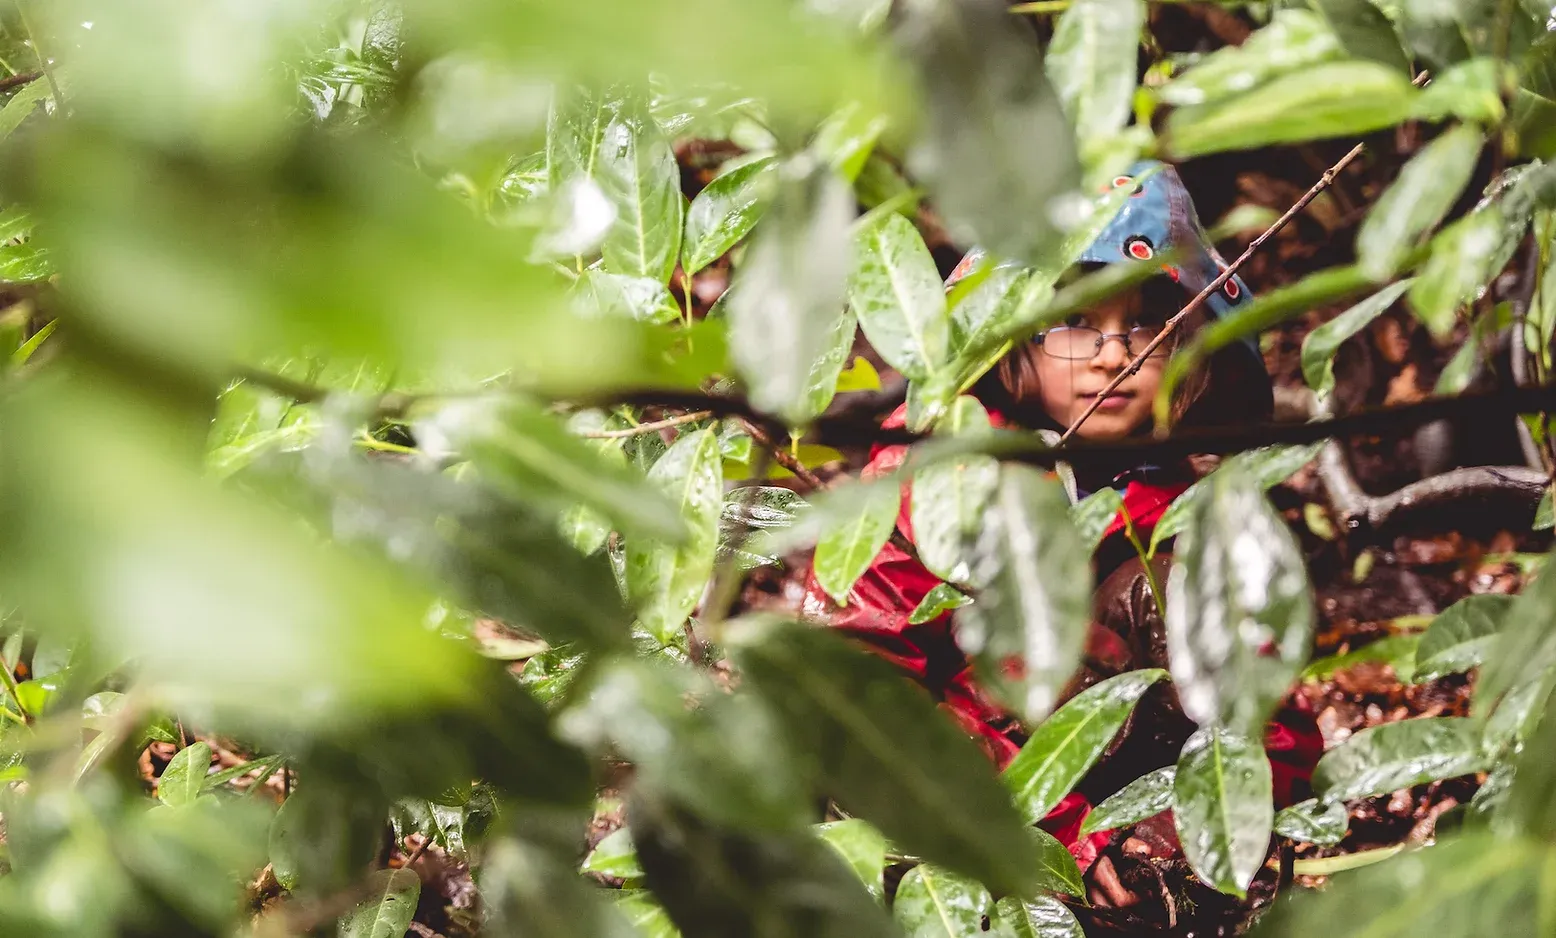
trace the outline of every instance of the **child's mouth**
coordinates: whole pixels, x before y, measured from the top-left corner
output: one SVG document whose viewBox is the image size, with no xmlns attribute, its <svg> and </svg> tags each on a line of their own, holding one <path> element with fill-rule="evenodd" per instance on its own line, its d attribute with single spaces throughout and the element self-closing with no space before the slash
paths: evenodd
<svg viewBox="0 0 1556 938">
<path fill-rule="evenodd" d="M 1128 406 L 1135 396 L 1133 392 L 1115 390 L 1100 399 L 1097 410 L 1101 412 L 1109 412 L 1121 410 Z M 1088 398 L 1099 399 L 1099 394 L 1091 394 Z"/>
</svg>

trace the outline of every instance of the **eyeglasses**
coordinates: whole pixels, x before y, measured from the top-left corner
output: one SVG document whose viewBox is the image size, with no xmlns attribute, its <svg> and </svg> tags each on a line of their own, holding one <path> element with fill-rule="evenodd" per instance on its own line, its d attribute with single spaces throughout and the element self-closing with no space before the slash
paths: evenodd
<svg viewBox="0 0 1556 938">
<path fill-rule="evenodd" d="M 1116 338 L 1122 340 L 1127 354 L 1133 356 L 1142 351 L 1156 339 L 1163 329 L 1160 325 L 1139 325 L 1132 328 L 1126 333 L 1105 333 L 1088 326 L 1056 326 L 1040 334 L 1037 339 L 1047 354 L 1055 358 L 1066 360 L 1088 360 L 1099 353 L 1107 339 Z M 1152 351 L 1149 357 L 1153 359 L 1166 356 L 1171 353 L 1170 343 L 1164 342 Z"/>
</svg>

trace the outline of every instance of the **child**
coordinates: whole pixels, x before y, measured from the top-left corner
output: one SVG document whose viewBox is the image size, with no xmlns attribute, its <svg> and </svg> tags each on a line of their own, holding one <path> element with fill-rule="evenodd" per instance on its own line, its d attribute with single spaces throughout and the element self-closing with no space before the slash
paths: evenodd
<svg viewBox="0 0 1556 938">
<path fill-rule="evenodd" d="M 1185 251 L 1177 266 L 1163 266 L 1166 275 L 1051 329 L 1011 353 L 974 390 L 998 425 L 1063 431 L 1162 329 L 1165 322 L 1225 269 L 1225 263 L 1206 240 L 1187 192 L 1173 168 L 1149 161 L 1114 179 L 1114 186 L 1135 189 L 1121 211 L 1083 255 L 1080 263 L 1094 267 L 1130 259 L 1147 260 L 1171 248 Z M 954 639 L 949 615 L 922 625 L 908 624 L 909 614 L 938 580 L 901 549 L 888 544 L 839 609 L 811 578 L 807 591 L 806 612 L 823 615 L 925 684 L 1003 769 L 1020 748 L 1024 728 L 980 691 Z M 1114 521 L 1095 557 L 1098 586 L 1084 663 L 1062 700 L 1106 677 L 1129 670 L 1166 666 L 1165 636 L 1157 602 L 1120 516 Z M 1193 726 L 1178 708 L 1170 687 L 1161 686 L 1144 700 L 1104 759 L 1042 825 L 1067 843 L 1085 867 L 1110 838 L 1105 834 L 1079 841 L 1078 827 L 1089 806 L 1145 772 L 1174 763 Z M 1172 412 L 1176 425 L 1216 425 L 1267 419 L 1272 409 L 1271 385 L 1256 347 L 1250 343 L 1225 348 L 1177 391 Z M 1076 479 L 1083 494 L 1105 486 L 1118 489 L 1138 537 L 1145 541 L 1168 506 L 1195 479 L 1188 465 L 1118 466 Z M 1174 335 L 1111 393 L 1075 434 L 1084 440 L 1110 440 L 1148 432 L 1164 365 L 1178 337 Z M 1305 797 L 1307 778 L 1323 746 L 1310 715 L 1284 711 L 1267 736 L 1279 805 Z M 1178 336 L 1192 334 L 1210 315 L 1223 316 L 1248 298 L 1246 284 L 1234 276 L 1178 328 Z M 900 447 L 878 447 L 864 473 L 869 476 L 897 467 L 906 450 Z M 1169 559 L 1164 551 L 1154 561 L 1156 583 L 1165 583 Z M 897 526 L 910 539 L 909 502 L 905 499 Z M 971 254 L 950 277 L 953 284 L 971 265 Z M 886 422 L 901 427 L 905 407 Z"/>
</svg>

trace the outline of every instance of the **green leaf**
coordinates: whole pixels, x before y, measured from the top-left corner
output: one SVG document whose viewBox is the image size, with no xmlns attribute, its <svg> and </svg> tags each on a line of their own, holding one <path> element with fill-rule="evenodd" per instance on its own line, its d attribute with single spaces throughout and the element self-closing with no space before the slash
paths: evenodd
<svg viewBox="0 0 1556 938">
<path fill-rule="evenodd" d="M 1177 764 L 1173 804 L 1175 824 L 1187 861 L 1203 881 L 1222 892 L 1241 897 L 1265 860 L 1273 823 L 1271 766 L 1260 742 L 1216 728 L 1200 728 L 1185 744 Z"/>
<path fill-rule="evenodd" d="M 1435 0 L 1402 0 L 1399 6 L 1399 27 L 1408 45 L 1417 55 L 1439 70 L 1461 60 L 1476 55 L 1518 56 L 1543 30 L 1550 11 L 1544 10 L 1533 16 L 1531 6 L 1499 0 L 1460 0 L 1451 4 Z"/>
<path fill-rule="evenodd" d="M 1091 494 L 1070 509 L 1071 518 L 1089 551 L 1093 552 L 1100 543 L 1107 529 L 1115 520 L 1123 507 L 1122 494 L 1116 489 L 1107 486 Z"/>
<path fill-rule="evenodd" d="M 687 213 L 683 246 L 682 268 L 689 277 L 711 264 L 752 231 L 764 213 L 772 197 L 777 175 L 777 159 L 769 156 L 753 160 L 715 178 L 693 200 Z"/>
<path fill-rule="evenodd" d="M 1085 897 L 1085 887 L 1077 861 L 1066 846 L 1054 836 L 1039 827 L 1031 827 L 1028 832 L 1038 847 L 1040 858 L 1039 873 L 1034 886 L 1045 892 L 1060 893 L 1080 897 Z"/>
<path fill-rule="evenodd" d="M 606 266 L 613 272 L 651 279 L 661 283 L 668 282 L 679 255 L 685 199 L 681 192 L 679 169 L 670 146 L 643 104 L 634 98 L 609 101 L 605 123 L 600 132 L 594 163 L 594 179 L 616 208 L 616 219 L 600 247 Z"/>
<path fill-rule="evenodd" d="M 1418 93 L 1408 78 L 1392 68 L 1366 61 L 1325 62 L 1279 78 L 1226 102 L 1179 107 L 1167 119 L 1166 146 L 1178 158 L 1326 138 L 1357 136 L 1400 123 L 1411 115 Z"/>
<path fill-rule="evenodd" d="M 1439 341 L 1451 334 L 1460 308 L 1474 297 L 1496 272 L 1491 266 L 1507 227 L 1507 220 L 1501 208 L 1493 204 L 1470 214 L 1444 229 L 1432 242 L 1430 257 L 1420 271 L 1409 292 L 1410 309 Z"/>
<path fill-rule="evenodd" d="M 908 158 L 915 177 L 924 180 L 959 241 L 978 244 L 998 256 L 1036 264 L 1060 233 L 1054 209 L 1075 190 L 1080 179 L 1073 136 L 1059 100 L 1044 76 L 1039 48 L 1027 25 L 993 0 L 914 4 L 904 8 L 895 33 L 923 90 L 925 113 L 922 136 Z M 979 172 L 966 172 L 968 166 L 980 166 Z"/>
<path fill-rule="evenodd" d="M 921 624 L 935 620 L 946 613 L 971 604 L 973 600 L 947 583 L 940 583 L 931 589 L 914 609 L 909 618 L 909 624 Z"/>
<path fill-rule="evenodd" d="M 165 804 L 176 807 L 193 803 L 203 790 L 205 778 L 210 767 L 212 752 L 209 746 L 202 742 L 195 742 L 177 752 L 164 770 L 158 782 L 157 798 Z"/>
<path fill-rule="evenodd" d="M 1160 88 L 1157 94 L 1164 103 L 1180 107 L 1203 105 L 1247 96 L 1260 86 L 1277 77 L 1311 69 L 1315 66 L 1344 57 L 1341 44 L 1322 17 L 1308 10 L 1286 8 L 1276 12 L 1268 25 L 1254 32 L 1241 45 L 1228 45 L 1205 56 L 1180 75 Z"/>
<path fill-rule="evenodd" d="M 27 83 L 14 93 L 0 110 L 0 141 L 9 137 L 40 104 L 49 98 L 51 82 L 40 78 Z"/>
<path fill-rule="evenodd" d="M 521 816 L 521 824 L 532 837 L 505 836 L 486 846 L 476 878 L 486 919 L 481 931 L 513 938 L 567 938 L 584 935 L 593 938 L 634 938 L 639 934 L 627 920 L 648 926 L 654 921 L 648 901 L 611 903 L 605 897 L 610 894 L 576 874 L 572 866 L 578 842 L 572 830 L 552 832 L 550 823 Z M 671 936 L 675 932 L 665 923 L 663 931 L 644 930 L 646 934 Z"/>
<path fill-rule="evenodd" d="M 946 718 L 924 692 L 907 681 L 891 664 L 857 648 L 834 632 L 754 619 L 729 629 L 732 655 L 747 683 L 779 713 L 795 751 L 813 753 L 820 761 L 821 786 L 851 815 L 870 821 L 901 850 L 974 877 L 1003 892 L 1026 893 L 1037 874 L 1038 855 L 1022 821 L 976 744 Z"/>
<path fill-rule="evenodd" d="M 1533 44 L 1519 64 L 1520 85 L 1512 101 L 1510 122 L 1516 131 L 1520 155 L 1549 159 L 1556 158 L 1556 34 L 1548 34 Z"/>
<path fill-rule="evenodd" d="M 944 291 L 935 263 L 913 223 L 899 215 L 890 214 L 861 230 L 856 238 L 855 265 L 849 288 L 849 301 L 868 340 L 885 361 L 912 380 L 923 380 L 943 368 L 949 358 L 950 322 Z"/>
<path fill-rule="evenodd" d="M 1556 664 L 1556 632 L 1549 628 L 1550 610 L 1556 607 L 1556 577 L 1542 575 L 1534 579 L 1515 602 L 1504 623 L 1495 650 L 1478 677 L 1472 710 L 1483 716 L 1501 708 L 1504 698 L 1526 687 L 1546 684 L 1546 676 Z M 1537 710 L 1543 703 L 1543 699 L 1532 703 Z M 1550 558 L 1547 554 L 1546 563 L 1549 569 Z"/>
<path fill-rule="evenodd" d="M 1124 127 L 1130 116 L 1136 81 L 1136 59 L 1146 12 L 1144 0 L 1083 0 L 1068 7 L 1059 18 L 1045 56 L 1043 67 L 1082 144 L 1103 141 Z"/>
<path fill-rule="evenodd" d="M 1556 526 L 1556 508 L 1553 508 L 1553 501 L 1552 490 L 1548 489 L 1543 496 L 1536 510 L 1534 520 L 1532 524 L 1532 531 L 1549 530 Z"/>
<path fill-rule="evenodd" d="M 1306 336 L 1301 347 L 1301 363 L 1304 379 L 1319 396 L 1327 395 L 1333 390 L 1335 381 L 1333 370 L 1334 357 L 1344 342 L 1364 329 L 1391 306 L 1409 287 L 1413 281 L 1407 279 L 1386 287 L 1315 329 Z"/>
<path fill-rule="evenodd" d="M 1068 498 L 1060 482 L 1030 467 L 1009 463 L 1001 465 L 998 485 L 987 506 L 975 550 L 971 581 L 978 600 L 959 617 L 957 643 L 973 658 L 986 685 L 1028 720 L 1038 720 L 1049 713 L 1080 660 L 1092 605 L 1089 555 L 1070 519 Z M 1022 662 L 1021 676 L 1012 678 L 1005 666 L 1011 658 Z"/>
<path fill-rule="evenodd" d="M 1315 620 L 1314 604 L 1300 545 L 1281 517 L 1266 500 L 1260 478 L 1235 465 L 1216 471 L 1206 494 L 1195 499 L 1190 525 L 1179 538 L 1167 586 L 1166 621 L 1168 650 L 1174 682 L 1185 713 L 1200 724 L 1226 727 L 1237 733 L 1255 735 L 1307 661 Z"/>
<path fill-rule="evenodd" d="M 640 938 L 682 938 L 666 912 L 646 892 L 638 891 L 624 894 L 616 903 L 616 907 L 628 920 Z"/>
<path fill-rule="evenodd" d="M 1504 622 L 1515 601 L 1512 596 L 1492 595 L 1472 595 L 1461 600 L 1439 614 L 1422 637 L 1417 648 L 1414 683 L 1422 683 L 1450 674 L 1464 672 L 1481 665 L 1488 657 Z"/>
<path fill-rule="evenodd" d="M 572 294 L 574 305 L 582 315 L 593 317 L 618 317 L 654 324 L 666 324 L 682 319 L 682 312 L 664 283 L 651 278 L 608 272 L 602 269 L 591 269 L 584 272 L 575 283 Z"/>
<path fill-rule="evenodd" d="M 1083 836 L 1096 832 L 1121 829 L 1140 822 L 1171 808 L 1177 767 L 1168 766 L 1145 774 L 1099 804 L 1088 813 L 1082 823 L 1081 832 Z"/>
<path fill-rule="evenodd" d="M 1492 57 L 1483 57 L 1455 64 L 1436 75 L 1423 91 L 1416 106 L 1415 116 L 1421 120 L 1441 121 L 1452 117 L 1490 127 L 1500 123 L 1507 112 L 1501 93 L 1504 82 L 1510 87 L 1517 84 L 1516 70 Z"/>
<path fill-rule="evenodd" d="M 1002 265 L 992 269 L 984 280 L 954 303 L 952 310 L 952 347 L 960 354 L 970 349 L 980 348 L 994 335 L 1001 334 L 1013 326 L 1019 313 L 1025 285 L 1033 274 L 1025 269 L 1009 265 Z M 951 296 L 956 296 L 954 287 Z"/>
<path fill-rule="evenodd" d="M 1349 824 L 1349 811 L 1343 802 L 1321 802 L 1316 799 L 1308 799 L 1283 809 L 1274 816 L 1273 828 L 1275 833 L 1295 841 L 1319 845 L 1332 845 L 1340 843 L 1346 835 Z"/>
<path fill-rule="evenodd" d="M 1326 680 L 1334 674 L 1363 663 L 1379 663 L 1389 665 L 1394 671 L 1397 679 L 1403 682 L 1411 682 L 1414 672 L 1415 655 L 1421 636 L 1417 634 L 1390 635 L 1351 651 L 1318 659 L 1306 667 L 1301 674 L 1302 680 Z"/>
<path fill-rule="evenodd" d="M 1312 444 L 1287 446 L 1281 445 L 1265 447 L 1240 453 L 1226 460 L 1217 472 L 1230 468 L 1251 476 L 1263 492 L 1283 482 L 1316 458 L 1323 444 Z M 1154 555 L 1159 545 L 1169 538 L 1176 536 L 1185 529 L 1199 502 L 1207 497 L 1214 484 L 1210 482 L 1216 472 L 1194 484 L 1174 501 L 1158 522 L 1153 532 L 1148 552 Z"/>
<path fill-rule="evenodd" d="M 748 247 L 727 296 L 730 355 L 744 380 L 753 406 L 798 422 L 807 417 L 809 391 L 817 361 L 836 343 L 832 335 L 845 295 L 848 275 L 852 265 L 849 226 L 854 214 L 854 202 L 846 185 L 825 166 L 798 158 L 779 165 L 777 193 L 761 227 Z"/>
<path fill-rule="evenodd" d="M 1065 904 L 1052 897 L 1042 897 L 1025 901 L 1005 896 L 995 904 L 994 927 L 990 931 L 1016 938 L 1084 938 L 1084 932 L 1074 915 Z"/>
<path fill-rule="evenodd" d="M 806 423 L 825 412 L 841 387 L 844 366 L 854 347 L 857 328 L 857 318 L 852 308 L 846 308 L 835 320 L 829 331 L 827 347 L 810 368 L 803 406 L 792 415 L 801 423 Z"/>
<path fill-rule="evenodd" d="M 889 123 L 885 116 L 855 102 L 850 102 L 834 113 L 819 127 L 811 144 L 845 181 L 852 183 L 857 179 L 869 159 L 875 151 L 877 142 Z"/>
<path fill-rule="evenodd" d="M 1312 780 L 1313 790 L 1325 802 L 1348 801 L 1382 795 L 1423 783 L 1471 774 L 1484 768 L 1486 757 L 1482 751 L 1479 723 L 1468 718 L 1438 717 L 1409 719 L 1362 729 L 1323 755 L 1315 768 Z"/>
<path fill-rule="evenodd" d="M 1360 266 L 1370 276 L 1381 281 L 1391 276 L 1408 255 L 1421 235 L 1441 221 L 1457 200 L 1474 171 L 1484 140 L 1484 131 L 1473 125 L 1459 125 L 1449 130 L 1430 143 L 1406 164 L 1395 183 L 1381 197 L 1370 212 L 1359 233 L 1357 243 Z"/>
<path fill-rule="evenodd" d="M 668 643 L 679 630 L 700 599 L 714 568 L 723 495 L 722 468 L 718 440 L 712 429 L 681 436 L 649 472 L 649 478 L 677 504 L 690 531 L 686 541 L 678 546 L 642 539 L 627 540 L 627 578 L 629 593 L 637 601 L 640 622 L 663 643 Z"/>
<path fill-rule="evenodd" d="M 1082 691 L 1039 725 L 1017 755 L 1001 774 L 1024 818 L 1033 823 L 1045 816 L 1075 787 L 1106 750 L 1146 691 L 1168 675 L 1163 670 L 1151 669 L 1117 675 Z"/>
<path fill-rule="evenodd" d="M 869 894 L 879 902 L 885 901 L 883 876 L 886 859 L 886 841 L 880 832 L 867 822 L 860 819 L 848 819 L 840 821 L 818 824 L 814 828 L 818 836 L 836 851 L 863 882 Z"/>
<path fill-rule="evenodd" d="M 921 864 L 908 872 L 899 883 L 893 904 L 893 917 L 908 938 L 981 938 L 984 920 L 993 910 L 993 901 L 987 889 L 975 881 L 927 864 Z"/>
<path fill-rule="evenodd" d="M 621 827 L 606 836 L 587 855 L 580 867 L 581 872 L 620 878 L 625 880 L 639 879 L 643 876 L 629 828 Z"/>
<path fill-rule="evenodd" d="M 401 938 L 410 927 L 421 891 L 421 883 L 418 873 L 408 869 L 374 871 L 370 878 L 371 891 L 368 899 L 359 904 L 341 920 L 339 932 L 340 938 Z"/>
<path fill-rule="evenodd" d="M 366 799 L 351 800 L 338 786 L 324 785 L 300 789 L 284 801 L 275 816 L 269 832 L 269 856 L 277 883 L 290 891 L 321 895 L 340 888 L 355 880 L 376 854 L 383 833 L 384 813 L 382 805 Z"/>
<path fill-rule="evenodd" d="M 1327 21 L 1343 47 L 1352 58 L 1370 60 L 1411 75 L 1411 64 L 1392 22 L 1372 0 L 1314 0 L 1314 5 Z"/>
<path fill-rule="evenodd" d="M 900 507 L 900 489 L 890 484 L 862 485 L 858 490 L 859 498 L 850 514 L 839 518 L 823 533 L 817 545 L 814 562 L 815 577 L 823 589 L 839 603 L 846 604 L 849 591 L 861 575 L 865 572 L 886 543 L 895 527 Z"/>
<path fill-rule="evenodd" d="M 971 563 L 986 507 L 999 481 L 999 462 L 992 457 L 970 454 L 957 459 L 938 462 L 914 474 L 910 495 L 911 526 L 920 559 L 931 572 L 948 581 L 965 584 L 971 578 Z M 937 427 L 936 434 L 969 435 L 989 432 L 990 424 L 987 412 L 975 398 L 965 396 L 957 398 Z"/>
</svg>

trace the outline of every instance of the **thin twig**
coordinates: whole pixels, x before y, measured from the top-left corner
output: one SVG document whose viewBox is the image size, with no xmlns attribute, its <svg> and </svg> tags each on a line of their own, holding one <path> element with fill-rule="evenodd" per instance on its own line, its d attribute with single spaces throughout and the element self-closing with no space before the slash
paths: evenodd
<svg viewBox="0 0 1556 938">
<path fill-rule="evenodd" d="M 774 439 L 767 431 L 751 419 L 743 417 L 740 422 L 756 444 L 769 452 L 775 462 L 791 473 L 811 490 L 822 490 L 826 485 L 799 460 Z"/>
<path fill-rule="evenodd" d="M 711 418 L 713 411 L 704 410 L 641 424 L 626 429 L 585 432 L 577 435 L 585 438 L 602 439 L 616 439 L 632 437 Z"/>
<path fill-rule="evenodd" d="M 30 83 L 42 77 L 44 73 L 40 71 L 14 74 L 0 79 L 0 94 Z"/>
</svg>

